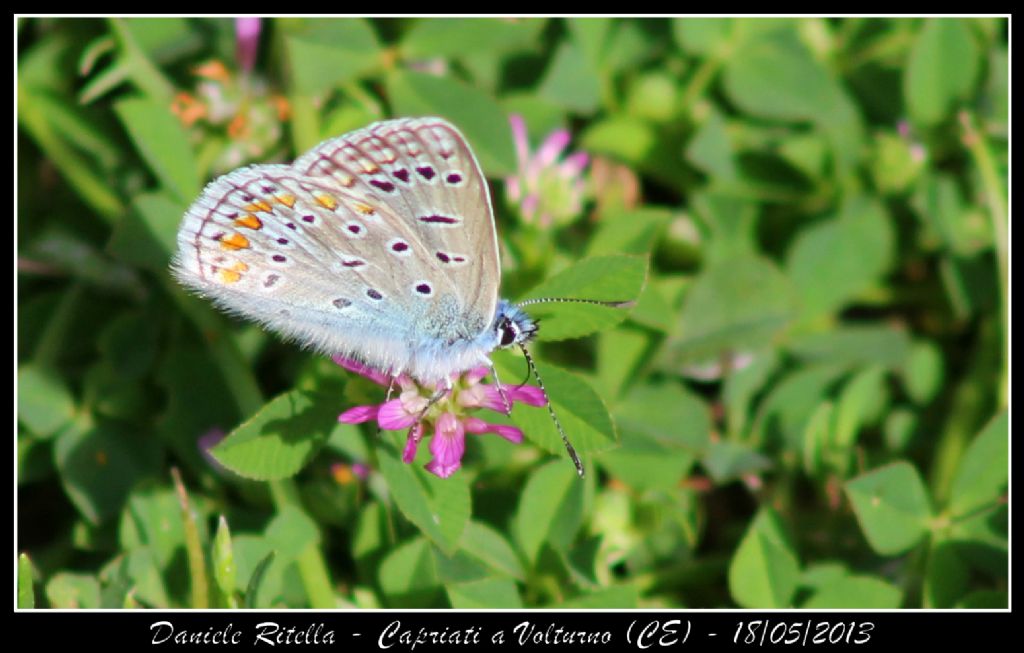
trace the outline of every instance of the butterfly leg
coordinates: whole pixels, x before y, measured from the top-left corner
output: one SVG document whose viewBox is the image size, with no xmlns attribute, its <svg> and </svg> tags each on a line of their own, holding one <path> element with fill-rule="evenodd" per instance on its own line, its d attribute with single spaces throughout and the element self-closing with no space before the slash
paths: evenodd
<svg viewBox="0 0 1024 653">
<path fill-rule="evenodd" d="M 432 407 L 452 390 L 452 384 L 450 378 L 445 378 L 441 384 L 430 397 L 427 404 L 420 412 L 416 419 L 417 424 L 422 421 L 431 407 Z"/>
<path fill-rule="evenodd" d="M 385 403 L 389 402 L 391 399 L 394 391 L 396 375 L 391 374 L 389 377 L 389 383 L 386 394 Z M 376 431 L 376 435 L 379 437 L 382 433 L 382 429 L 378 421 L 378 423 Z"/>
<path fill-rule="evenodd" d="M 507 414 L 511 413 L 512 405 L 499 378 L 496 368 L 493 363 L 488 358 L 486 362 L 494 379 L 498 391 L 503 401 L 505 408 L 505 413 Z"/>
</svg>

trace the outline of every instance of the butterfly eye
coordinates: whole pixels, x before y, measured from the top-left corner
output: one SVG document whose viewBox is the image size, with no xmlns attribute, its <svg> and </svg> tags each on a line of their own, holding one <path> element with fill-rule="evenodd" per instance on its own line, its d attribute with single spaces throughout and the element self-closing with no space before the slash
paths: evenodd
<svg viewBox="0 0 1024 653">
<path fill-rule="evenodd" d="M 500 335 L 500 346 L 505 347 L 514 343 L 519 333 L 519 328 L 514 322 L 506 318 L 502 322 L 499 327 Z"/>
</svg>

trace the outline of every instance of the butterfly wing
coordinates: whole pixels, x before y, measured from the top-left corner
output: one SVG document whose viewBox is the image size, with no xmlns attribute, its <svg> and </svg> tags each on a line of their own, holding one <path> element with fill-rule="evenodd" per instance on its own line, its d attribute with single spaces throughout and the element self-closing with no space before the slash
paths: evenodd
<svg viewBox="0 0 1024 653">
<path fill-rule="evenodd" d="M 433 274 L 449 279 L 454 293 L 449 301 L 442 297 L 435 304 L 437 317 L 453 328 L 449 333 L 433 332 L 438 338 L 449 339 L 476 335 L 490 326 L 496 310 L 500 280 L 500 261 L 489 189 L 478 162 L 461 132 L 446 120 L 431 117 L 385 121 L 325 142 L 294 162 L 295 169 L 312 178 L 324 179 L 372 198 L 375 206 L 383 206 L 385 222 L 390 217 L 400 218 L 401 224 L 387 224 L 419 245 L 416 256 L 423 255 Z"/>
<path fill-rule="evenodd" d="M 262 165 L 239 169 L 212 182 L 186 214 L 179 230 L 174 272 L 181 282 L 212 298 L 218 305 L 326 353 L 340 353 L 382 369 L 400 370 L 432 378 L 463 369 L 472 356 L 445 356 L 445 345 L 466 348 L 491 323 L 497 300 L 497 246 L 487 187 L 473 155 L 455 128 L 437 119 L 388 121 L 323 143 L 290 166 Z"/>
</svg>

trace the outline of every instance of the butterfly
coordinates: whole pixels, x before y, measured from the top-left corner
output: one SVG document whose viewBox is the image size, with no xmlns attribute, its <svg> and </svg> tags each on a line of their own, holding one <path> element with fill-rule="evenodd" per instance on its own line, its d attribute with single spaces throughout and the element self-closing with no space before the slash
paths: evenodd
<svg viewBox="0 0 1024 653">
<path fill-rule="evenodd" d="M 516 304 L 499 297 L 501 271 L 495 222 L 489 188 L 477 159 L 460 130 L 442 118 L 426 117 L 382 121 L 321 143 L 289 165 L 267 164 L 244 167 L 212 181 L 187 211 L 180 226 L 172 269 L 176 279 L 228 312 L 248 318 L 308 348 L 353 359 L 395 377 L 403 373 L 444 390 L 452 376 L 482 365 L 495 371 L 489 355 L 496 349 L 520 346 L 542 389 L 543 385 L 525 345 L 537 335 L 538 325 L 522 308 L 533 301 Z M 580 476 L 584 469 L 548 401 L 548 408 Z"/>
</svg>

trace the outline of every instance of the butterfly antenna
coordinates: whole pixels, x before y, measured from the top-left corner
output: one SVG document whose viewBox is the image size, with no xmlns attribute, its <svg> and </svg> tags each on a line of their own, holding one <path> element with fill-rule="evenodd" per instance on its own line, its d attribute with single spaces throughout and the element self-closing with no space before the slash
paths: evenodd
<svg viewBox="0 0 1024 653">
<path fill-rule="evenodd" d="M 557 417 L 548 394 L 531 355 L 524 345 L 519 345 L 531 369 L 546 400 L 546 404 L 550 415 L 560 435 L 564 445 L 572 461 L 575 466 L 579 477 L 583 479 L 585 471 L 584 467 L 579 458 L 577 453 L 567 437 L 560 422 Z"/>
<path fill-rule="evenodd" d="M 614 308 L 630 308 L 636 305 L 636 300 L 618 301 L 609 301 L 589 299 L 573 298 L 535 298 L 521 301 L 516 304 L 517 307 L 522 307 L 534 304 L 545 303 L 581 303 L 604 306 Z"/>
</svg>

